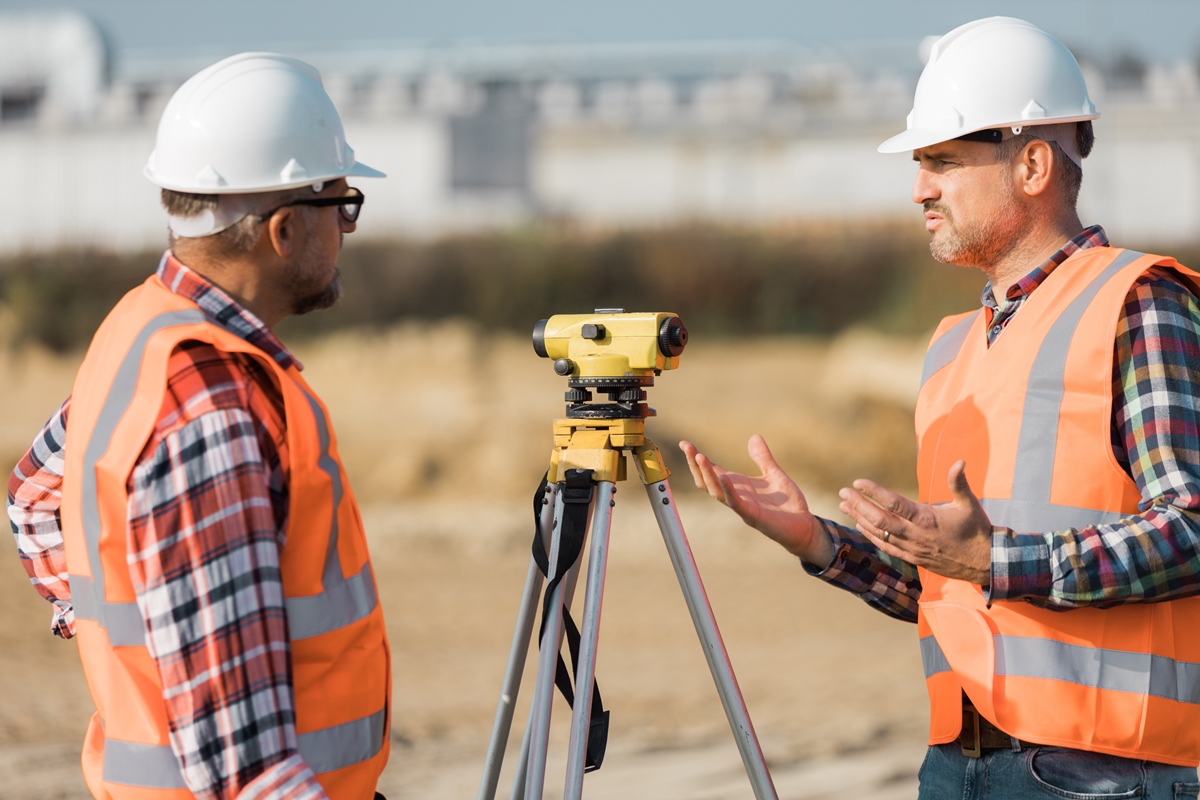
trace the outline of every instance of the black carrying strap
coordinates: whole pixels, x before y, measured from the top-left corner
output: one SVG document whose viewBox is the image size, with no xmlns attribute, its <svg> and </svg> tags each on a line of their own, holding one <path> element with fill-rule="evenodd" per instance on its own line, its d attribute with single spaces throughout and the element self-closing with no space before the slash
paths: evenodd
<svg viewBox="0 0 1200 800">
<path fill-rule="evenodd" d="M 567 470 L 561 491 L 564 503 L 561 524 L 559 550 L 553 578 L 546 584 L 538 639 L 540 648 L 554 591 L 581 555 L 594 491 L 593 470 Z M 608 736 L 609 712 L 604 709 L 597 683 L 593 679 L 591 710 L 585 772 L 598 770 L 603 762 Z M 569 705 L 573 708 L 575 696 L 571 676 L 577 672 L 580 634 L 567 606 L 563 603 L 562 616 L 565 638 L 568 644 L 572 667 L 569 672 L 560 652 L 557 661 L 555 684 Z M 541 533 L 540 516 L 549 485 L 545 474 L 534 496 L 535 533 L 532 546 L 533 557 L 543 575 L 549 576 L 549 559 Z"/>
</svg>

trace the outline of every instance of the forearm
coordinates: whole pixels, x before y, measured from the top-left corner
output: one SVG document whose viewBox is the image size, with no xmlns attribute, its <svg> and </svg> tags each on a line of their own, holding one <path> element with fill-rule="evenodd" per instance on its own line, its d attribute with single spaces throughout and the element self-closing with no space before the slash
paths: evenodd
<svg viewBox="0 0 1200 800">
<path fill-rule="evenodd" d="M 60 407 L 43 428 L 10 475 L 6 508 L 22 565 L 38 593 L 55 607 L 51 623 L 52 632 L 65 639 L 75 635 L 74 612 L 70 596 L 60 510 L 63 473 L 65 436 L 70 401 L 68 398 Z"/>
<path fill-rule="evenodd" d="M 289 642 L 279 559 L 281 541 L 269 497 L 269 480 L 250 415 L 239 409 L 208 412 L 165 438 L 153 454 L 139 463 L 131 480 L 128 532 L 131 576 L 147 629 L 147 641 L 157 666 L 174 749 L 189 789 L 199 798 L 320 798 L 325 794 L 297 751 Z"/>
<path fill-rule="evenodd" d="M 1200 594 L 1200 512 L 1165 501 L 1143 513 L 1112 524 L 1044 533 L 1021 534 L 999 527 L 993 535 L 992 581 L 987 593 L 989 601 L 1022 600 L 1047 608 L 1067 610 L 1075 608 L 1170 600 Z"/>
<path fill-rule="evenodd" d="M 918 601 L 921 593 L 921 585 L 916 567 L 879 551 L 868 539 L 858 532 L 829 520 L 817 518 L 831 541 L 834 554 L 832 562 L 823 569 L 802 561 L 802 565 L 807 572 L 836 587 L 856 595 L 873 608 L 895 618 L 909 622 L 916 622 Z"/>
</svg>

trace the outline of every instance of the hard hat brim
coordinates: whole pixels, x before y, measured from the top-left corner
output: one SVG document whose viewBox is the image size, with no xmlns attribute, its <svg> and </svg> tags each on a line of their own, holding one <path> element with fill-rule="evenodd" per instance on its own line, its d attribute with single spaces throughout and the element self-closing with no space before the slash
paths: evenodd
<svg viewBox="0 0 1200 800">
<path fill-rule="evenodd" d="M 1028 127 L 1099 119 L 1100 113 L 1093 113 L 1066 117 L 1048 118 L 1034 120 L 1017 120 L 995 124 L 991 124 L 951 131 L 940 129 L 908 129 L 888 139 L 878 146 L 877 152 L 891 154 L 916 150 L 951 140 L 973 132 L 995 128 Z"/>
<path fill-rule="evenodd" d="M 388 177 L 385 173 L 361 163 L 356 162 L 346 177 L 359 177 L 382 178 Z"/>
</svg>

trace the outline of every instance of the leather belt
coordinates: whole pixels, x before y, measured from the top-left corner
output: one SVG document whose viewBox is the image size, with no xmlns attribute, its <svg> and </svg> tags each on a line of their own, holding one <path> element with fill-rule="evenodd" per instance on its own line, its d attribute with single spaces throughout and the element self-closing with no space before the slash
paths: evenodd
<svg viewBox="0 0 1200 800">
<path fill-rule="evenodd" d="M 964 756 L 979 758 L 985 750 L 1016 749 L 1034 745 L 1012 737 L 979 714 L 964 694 L 962 713 L 962 728 L 957 741 Z"/>
</svg>

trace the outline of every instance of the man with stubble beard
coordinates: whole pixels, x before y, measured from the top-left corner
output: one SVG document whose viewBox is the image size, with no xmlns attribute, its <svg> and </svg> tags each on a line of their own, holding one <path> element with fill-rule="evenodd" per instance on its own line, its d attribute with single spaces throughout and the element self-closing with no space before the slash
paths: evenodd
<svg viewBox="0 0 1200 800">
<path fill-rule="evenodd" d="M 316 69 L 293 58 L 251 52 L 223 60 L 190 78 L 167 103 L 145 175 L 161 189 L 171 240 L 155 275 L 122 299 L 99 328 L 80 369 L 72 395 L 47 424 L 9 479 L 8 511 L 23 563 L 38 591 L 54 605 L 53 633 L 76 640 L 96 708 L 83 745 L 82 766 L 89 789 L 101 800 L 311 798 L 371 799 L 389 751 L 390 657 L 361 521 L 340 460 L 327 411 L 300 374 L 301 366 L 271 330 L 286 317 L 330 307 L 342 292 L 337 262 L 343 236 L 354 231 L 364 197 L 346 178 L 384 175 L 357 162 Z"/>
<path fill-rule="evenodd" d="M 1200 738 L 1200 315 L 1196 274 L 1173 259 L 1112 247 L 1100 226 L 1084 227 L 1075 211 L 1084 160 L 1093 147 L 1095 110 L 1075 59 L 1059 41 L 1022 20 L 997 17 L 962 25 L 936 42 L 918 85 L 907 130 L 880 146 L 882 152 L 911 152 L 918 166 L 911 199 L 923 206 L 934 258 L 985 272 L 982 308 L 943 319 L 927 351 L 915 413 L 919 497 L 915 501 L 866 479 L 840 490 L 840 509 L 856 523 L 856 531 L 810 514 L 804 495 L 777 465 L 761 436 L 748 447 L 761 476 L 729 473 L 683 441 L 696 484 L 802 560 L 805 570 L 896 618 L 916 624 L 930 703 L 930 746 L 920 773 L 920 798 L 1197 797 Z"/>
</svg>

